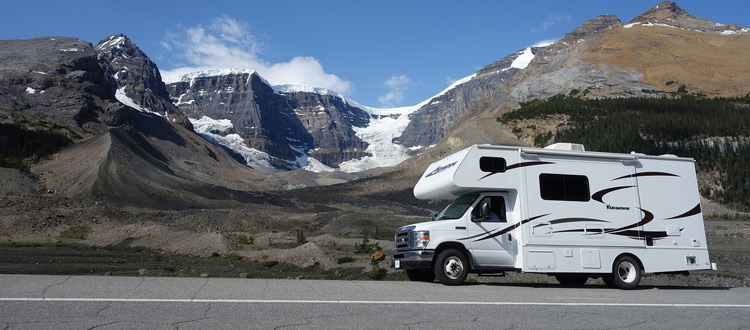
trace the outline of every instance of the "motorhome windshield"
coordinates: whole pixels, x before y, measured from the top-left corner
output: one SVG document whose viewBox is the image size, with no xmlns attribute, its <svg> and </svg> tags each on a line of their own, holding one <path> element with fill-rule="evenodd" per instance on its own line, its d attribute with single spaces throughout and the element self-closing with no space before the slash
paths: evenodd
<svg viewBox="0 0 750 330">
<path fill-rule="evenodd" d="M 460 218 L 479 196 L 479 194 L 468 194 L 460 197 L 456 199 L 437 216 L 434 220 L 449 220 L 456 219 Z"/>
</svg>

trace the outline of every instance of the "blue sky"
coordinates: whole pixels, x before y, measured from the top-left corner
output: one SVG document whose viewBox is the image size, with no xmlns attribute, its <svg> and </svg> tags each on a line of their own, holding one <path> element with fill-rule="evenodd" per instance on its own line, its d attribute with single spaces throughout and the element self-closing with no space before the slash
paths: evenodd
<svg viewBox="0 0 750 330">
<path fill-rule="evenodd" d="M 334 89 L 363 104 L 378 107 L 414 105 L 438 93 L 451 83 L 511 53 L 542 41 L 560 38 L 586 20 L 602 14 L 615 14 L 623 21 L 629 21 L 662 1 L 626 1 L 471 1 L 389 1 L 267 1 L 48 1 L 3 1 L 0 5 L 0 39 L 22 39 L 46 36 L 69 36 L 96 43 L 110 35 L 122 33 L 130 37 L 165 73 L 170 74 L 195 68 L 221 67 L 241 67 L 257 70 L 272 83 L 301 83 Z M 750 1 L 675 1 L 691 14 L 727 24 L 736 23 L 744 27 L 750 26 Z"/>
</svg>

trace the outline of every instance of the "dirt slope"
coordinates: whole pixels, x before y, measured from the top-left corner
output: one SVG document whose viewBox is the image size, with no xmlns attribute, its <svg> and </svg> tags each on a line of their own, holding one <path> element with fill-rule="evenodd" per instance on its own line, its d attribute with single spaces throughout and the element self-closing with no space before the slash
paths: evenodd
<svg viewBox="0 0 750 330">
<path fill-rule="evenodd" d="M 163 209 L 178 209 L 194 207 L 220 207 L 257 199 L 252 192 L 265 190 L 261 175 L 239 163 L 217 147 L 201 138 L 184 127 L 170 123 L 163 119 L 132 110 L 129 115 L 128 124 L 111 129 L 107 132 L 63 150 L 51 160 L 32 167 L 32 172 L 38 176 L 47 187 L 69 198 L 101 200 L 127 205 Z"/>
<path fill-rule="evenodd" d="M 670 92 L 675 91 L 682 85 L 686 85 L 688 92 L 702 92 L 709 96 L 742 96 L 750 92 L 750 33 L 727 35 L 711 32 L 700 32 L 674 28 L 637 24 L 620 26 L 611 30 L 608 34 L 583 48 L 577 59 L 599 65 L 608 65 L 635 70 L 643 75 L 643 82 Z"/>
</svg>

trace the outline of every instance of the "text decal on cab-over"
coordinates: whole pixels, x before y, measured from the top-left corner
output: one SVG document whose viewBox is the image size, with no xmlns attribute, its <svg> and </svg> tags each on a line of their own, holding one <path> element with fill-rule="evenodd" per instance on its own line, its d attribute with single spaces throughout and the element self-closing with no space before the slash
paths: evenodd
<svg viewBox="0 0 750 330">
<path fill-rule="evenodd" d="M 445 165 L 439 166 L 434 170 L 426 175 L 425 176 L 425 177 L 429 177 L 433 175 L 437 174 L 455 165 L 456 165 L 457 162 L 452 162 L 452 163 Z"/>
</svg>

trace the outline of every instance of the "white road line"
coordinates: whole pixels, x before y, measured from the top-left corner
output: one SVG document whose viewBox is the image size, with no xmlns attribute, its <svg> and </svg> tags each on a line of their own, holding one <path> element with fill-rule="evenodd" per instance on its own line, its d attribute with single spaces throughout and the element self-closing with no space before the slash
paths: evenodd
<svg viewBox="0 0 750 330">
<path fill-rule="evenodd" d="M 0 302 L 127 302 L 178 303 L 229 303 L 252 304 L 277 304 L 281 303 L 292 304 L 396 304 L 423 305 L 480 305 L 503 306 L 596 306 L 619 307 L 680 307 L 693 308 L 697 307 L 704 308 L 750 308 L 750 304 L 698 304 L 676 303 L 611 303 L 589 302 L 516 302 L 509 301 L 505 302 L 439 301 L 358 301 L 336 300 L 265 300 L 243 299 L 150 299 L 128 298 L 0 298 Z"/>
</svg>

